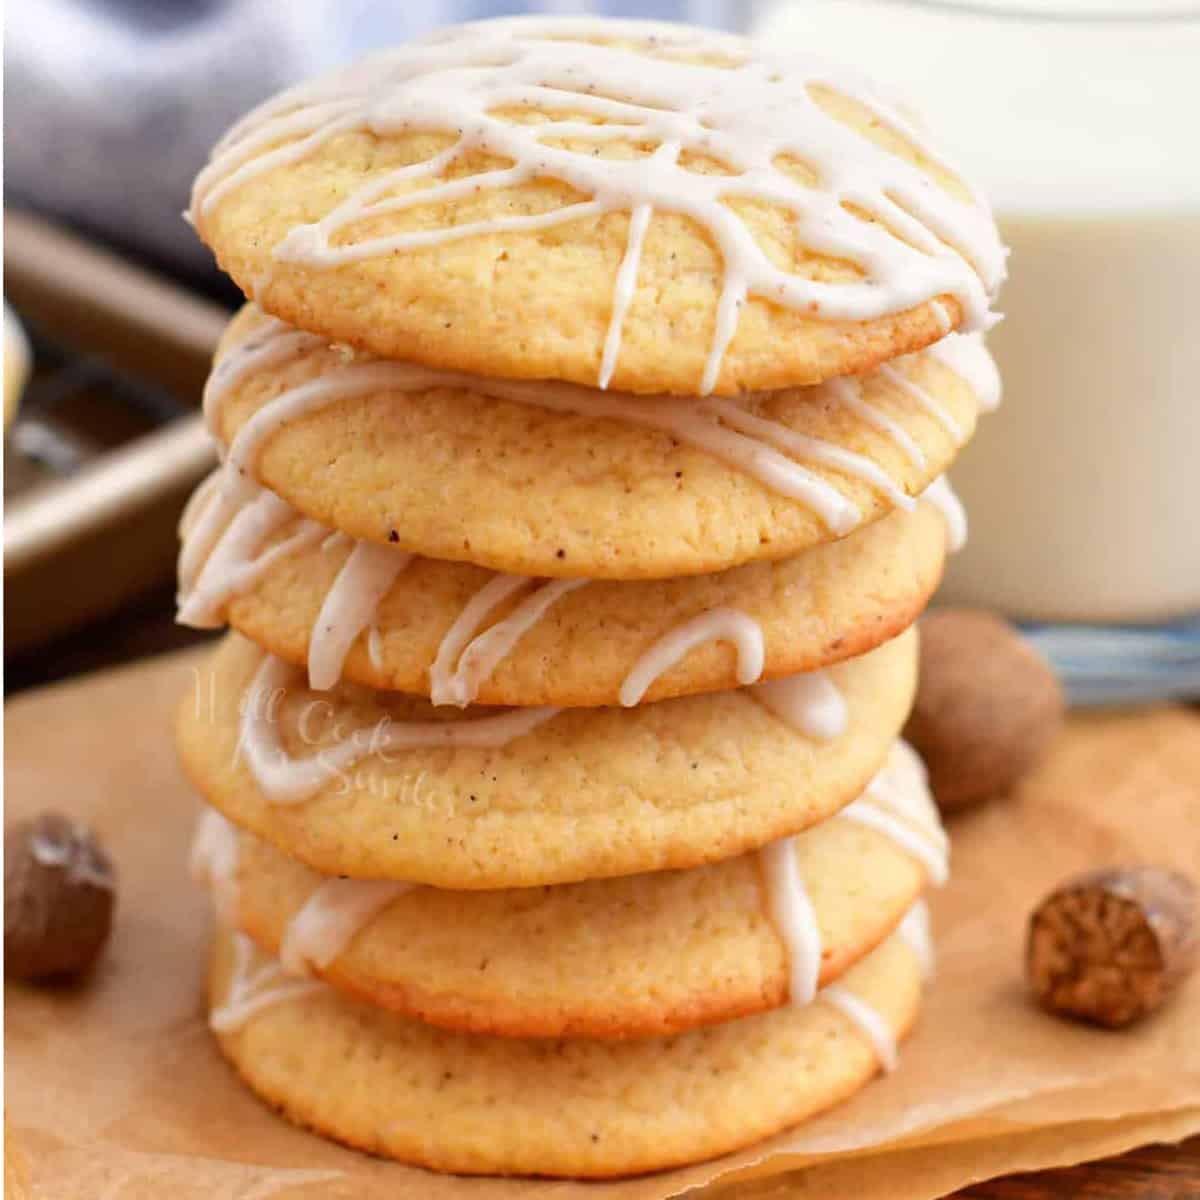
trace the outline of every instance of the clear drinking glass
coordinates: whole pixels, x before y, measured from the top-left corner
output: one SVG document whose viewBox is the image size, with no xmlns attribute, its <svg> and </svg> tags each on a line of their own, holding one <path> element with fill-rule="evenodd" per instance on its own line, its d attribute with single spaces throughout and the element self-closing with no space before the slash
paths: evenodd
<svg viewBox="0 0 1200 1200">
<path fill-rule="evenodd" d="M 1004 373 L 1005 399 L 999 412 L 986 418 L 951 475 L 971 517 L 971 543 L 949 566 L 942 599 L 994 607 L 1028 622 L 1060 624 L 1036 631 L 1085 698 L 1131 699 L 1143 695 L 1200 693 L 1200 180 L 1200 3 L 1069 0 L 797 0 L 761 6 L 753 30 L 775 44 L 851 61 L 910 97 L 944 147 L 989 194 L 1013 257 L 1000 307 L 1007 317 L 988 339 Z"/>
</svg>

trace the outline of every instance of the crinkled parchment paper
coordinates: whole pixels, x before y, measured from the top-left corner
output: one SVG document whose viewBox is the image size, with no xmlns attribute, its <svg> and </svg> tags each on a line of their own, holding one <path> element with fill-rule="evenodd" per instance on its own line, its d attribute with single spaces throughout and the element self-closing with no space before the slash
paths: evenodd
<svg viewBox="0 0 1200 1200">
<path fill-rule="evenodd" d="M 185 877 L 185 852 L 197 805 L 175 767 L 169 729 L 174 702 L 192 685 L 194 656 L 177 655 L 20 698 L 6 712 L 6 793 L 10 818 L 52 805 L 91 819 L 110 846 L 120 870 L 118 922 L 110 949 L 93 979 L 78 987 L 48 990 L 10 984 L 6 990 L 7 1115 L 13 1147 L 24 1160 L 33 1195 L 63 1200 L 309 1200 L 583 1200 L 654 1200 L 711 1183 L 722 1197 L 855 1195 L 857 1200 L 924 1200 L 987 1176 L 1081 1160 L 1200 1130 L 1200 974 L 1192 978 L 1168 1008 L 1134 1031 L 1108 1034 L 1056 1021 L 1029 1005 L 1020 967 L 1025 921 L 1032 906 L 1065 874 L 1103 864 L 1147 859 L 1193 871 L 1200 865 L 1200 713 L 1178 709 L 1075 718 L 1052 756 L 1015 797 L 954 822 L 954 881 L 932 901 L 941 961 L 916 1033 L 903 1049 L 900 1070 L 838 1109 L 793 1132 L 717 1162 L 648 1177 L 596 1184 L 445 1177 L 366 1158 L 293 1128 L 255 1101 L 215 1052 L 200 1011 L 201 981 L 209 927 L 208 900 Z"/>
</svg>

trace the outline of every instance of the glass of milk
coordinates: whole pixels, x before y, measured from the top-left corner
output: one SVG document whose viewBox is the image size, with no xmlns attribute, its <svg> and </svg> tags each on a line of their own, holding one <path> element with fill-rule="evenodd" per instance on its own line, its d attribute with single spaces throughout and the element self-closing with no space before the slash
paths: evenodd
<svg viewBox="0 0 1200 1200">
<path fill-rule="evenodd" d="M 1200 3 L 1116 0 L 929 0 L 783 0 L 760 7 L 753 31 L 773 44 L 850 61 L 909 97 L 953 158 L 990 196 L 1012 255 L 1000 307 L 1007 317 L 989 338 L 1002 370 L 1006 395 L 1000 411 L 986 419 L 952 475 L 971 517 L 971 544 L 950 565 L 943 597 L 988 606 L 1031 621 L 1114 623 L 1165 622 L 1200 613 Z"/>
</svg>

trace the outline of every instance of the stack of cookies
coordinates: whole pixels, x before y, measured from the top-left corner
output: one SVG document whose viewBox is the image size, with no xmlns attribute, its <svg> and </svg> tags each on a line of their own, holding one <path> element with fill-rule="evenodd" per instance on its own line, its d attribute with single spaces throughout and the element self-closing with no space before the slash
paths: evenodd
<svg viewBox="0 0 1200 1200">
<path fill-rule="evenodd" d="M 297 1122 L 370 1152 L 451 1171 L 605 1177 L 698 1160 L 753 1142 L 843 1100 L 896 1060 L 896 1046 L 915 1021 L 931 952 L 920 896 L 945 876 L 947 846 L 915 755 L 897 740 L 916 686 L 916 621 L 963 521 L 942 475 L 999 389 L 981 340 L 1004 259 L 988 210 L 911 121 L 855 73 L 697 29 L 632 22 L 510 19 L 456 28 L 280 95 L 231 130 L 197 181 L 191 218 L 251 302 L 230 324 L 206 393 L 206 416 L 223 461 L 184 515 L 180 620 L 231 627 L 181 711 L 178 740 L 188 774 L 211 806 L 196 838 L 195 869 L 211 884 L 220 927 L 210 969 L 210 1018 L 225 1055 L 254 1090 Z"/>
</svg>

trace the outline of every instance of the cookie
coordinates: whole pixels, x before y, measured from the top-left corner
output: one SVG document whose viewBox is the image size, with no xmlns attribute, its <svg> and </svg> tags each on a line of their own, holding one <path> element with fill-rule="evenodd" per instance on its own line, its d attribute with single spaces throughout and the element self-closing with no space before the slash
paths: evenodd
<svg viewBox="0 0 1200 1200">
<path fill-rule="evenodd" d="M 939 582 L 945 549 L 944 521 L 930 505 L 895 513 L 839 541 L 784 561 L 751 563 L 716 575 L 644 582 L 554 581 L 499 575 L 484 568 L 409 555 L 392 547 L 356 542 L 296 514 L 269 495 L 259 493 L 235 511 L 208 550 L 200 543 L 204 514 L 217 497 L 201 495 L 185 520 L 180 621 L 202 627 L 228 623 L 267 651 L 307 669 L 313 687 L 330 687 L 341 677 L 371 687 L 431 696 L 435 703 L 586 706 L 619 704 L 623 685 L 654 646 L 715 610 L 734 609 L 761 629 L 764 678 L 815 670 L 872 649 L 912 624 Z M 642 694 L 646 701 L 736 687 L 738 659 L 732 644 L 703 642 L 654 679 Z M 258 525 L 247 540 L 243 530 L 262 507 L 273 509 L 272 526 Z"/>
<path fill-rule="evenodd" d="M 248 297 L 292 324 L 391 358 L 509 378 L 550 378 L 644 393 L 734 393 L 804 384 L 862 372 L 961 327 L 987 328 L 990 300 L 1004 277 L 1004 252 L 987 205 L 882 91 L 852 71 L 715 32 L 672 25 L 540 19 L 471 24 L 383 53 L 277 96 L 248 115 L 223 138 L 195 184 L 190 215 L 197 230 Z"/>
<path fill-rule="evenodd" d="M 841 976 L 890 934 L 929 883 L 944 879 L 947 844 L 922 777 L 891 761 L 880 782 L 840 815 L 811 828 L 770 853 L 744 855 L 707 866 L 541 888 L 464 892 L 322 876 L 208 810 L 197 836 L 198 868 L 216 894 L 223 918 L 293 970 L 313 974 L 366 1002 L 446 1028 L 502 1036 L 616 1038 L 660 1036 L 788 1004 L 793 985 L 802 995 Z M 775 855 L 793 855 L 801 915 L 810 927 L 795 962 L 772 917 L 777 905 L 789 903 Z M 855 818 L 864 812 L 886 823 L 867 826 Z"/>
<path fill-rule="evenodd" d="M 370 1153 L 450 1172 L 588 1177 L 631 1174 L 710 1158 L 752 1143 L 847 1099 L 871 1079 L 914 1023 L 921 998 L 918 957 L 901 938 L 891 938 L 812 1002 L 660 1039 L 613 1041 L 497 1038 L 448 1032 L 354 1001 L 326 985 L 289 978 L 242 935 L 220 932 L 209 974 L 210 1017 L 221 1049 L 244 1080 L 264 1101 L 296 1123 Z"/>
<path fill-rule="evenodd" d="M 307 516 L 350 535 L 423 555 L 532 576 L 633 580 L 715 572 L 756 559 L 789 557 L 849 533 L 913 501 L 938 478 L 971 434 L 980 405 L 995 398 L 995 371 L 981 341 L 957 336 L 863 378 L 728 399 L 636 398 L 560 384 L 501 381 L 364 357 L 268 319 L 250 307 L 235 319 L 223 342 L 205 398 L 211 428 L 229 452 L 223 493 L 238 503 L 254 478 Z"/>
<path fill-rule="evenodd" d="M 299 672 L 233 633 L 198 671 L 196 691 L 180 708 L 176 734 L 183 766 L 200 793 L 229 819 L 324 874 L 400 880 L 466 890 L 523 887 L 698 865 L 735 855 L 818 823 L 854 799 L 883 762 L 911 704 L 915 681 L 916 633 L 912 629 L 874 651 L 821 672 L 723 693 L 667 700 L 630 709 L 434 709 L 427 700 L 345 684 L 325 694 L 307 689 Z"/>
</svg>

